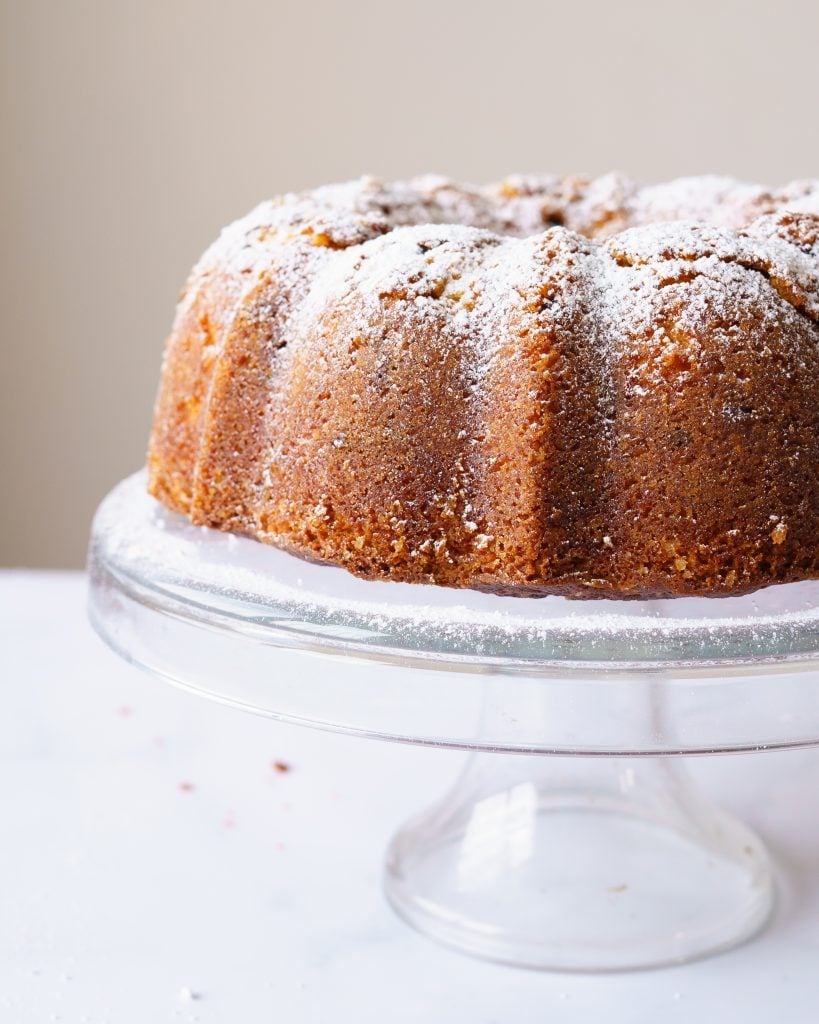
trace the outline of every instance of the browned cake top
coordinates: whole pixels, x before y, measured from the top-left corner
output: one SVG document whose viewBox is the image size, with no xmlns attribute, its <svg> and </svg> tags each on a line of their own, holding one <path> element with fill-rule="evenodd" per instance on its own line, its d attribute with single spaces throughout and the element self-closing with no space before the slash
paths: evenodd
<svg viewBox="0 0 819 1024">
<path fill-rule="evenodd" d="M 731 277 L 731 263 L 760 271 L 796 309 L 816 319 L 819 306 L 819 263 L 815 217 L 819 217 L 819 180 L 802 181 L 774 190 L 709 175 L 644 187 L 614 174 L 595 179 L 513 176 L 498 184 L 475 188 L 432 175 L 388 185 L 371 178 L 278 197 L 264 203 L 224 230 L 196 267 L 185 291 L 190 295 L 204 276 L 234 277 L 233 299 L 256 286 L 259 276 L 273 269 L 280 283 L 277 319 L 281 324 L 284 302 L 293 315 L 310 292 L 311 312 L 346 281 L 362 291 L 369 285 L 433 295 L 438 288 L 454 298 L 453 315 L 478 295 L 501 302 L 513 301 L 528 266 L 535 273 L 528 239 L 557 226 L 604 244 L 588 248 L 577 239 L 556 256 L 573 261 L 573 250 L 596 256 L 593 274 L 608 274 L 610 287 L 602 292 L 611 316 L 646 309 L 635 294 L 643 279 L 651 283 L 681 274 Z M 611 272 L 611 264 L 632 269 L 632 275 Z M 353 250 L 343 259 L 337 251 Z"/>
</svg>

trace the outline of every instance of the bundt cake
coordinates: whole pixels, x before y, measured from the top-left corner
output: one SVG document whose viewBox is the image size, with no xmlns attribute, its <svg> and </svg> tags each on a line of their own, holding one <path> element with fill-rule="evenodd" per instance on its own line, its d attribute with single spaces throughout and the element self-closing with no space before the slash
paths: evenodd
<svg viewBox="0 0 819 1024">
<path fill-rule="evenodd" d="M 476 588 L 515 595 L 563 594 L 572 597 L 654 597 L 739 594 L 767 584 L 819 577 L 819 181 L 798 182 L 776 191 L 706 176 L 646 188 L 614 175 L 598 179 L 518 177 L 481 189 L 430 176 L 389 186 L 372 179 L 278 197 L 227 228 L 201 259 L 184 289 L 165 357 L 148 459 L 151 494 L 195 523 L 252 536 L 303 556 L 340 565 L 362 577 Z"/>
</svg>

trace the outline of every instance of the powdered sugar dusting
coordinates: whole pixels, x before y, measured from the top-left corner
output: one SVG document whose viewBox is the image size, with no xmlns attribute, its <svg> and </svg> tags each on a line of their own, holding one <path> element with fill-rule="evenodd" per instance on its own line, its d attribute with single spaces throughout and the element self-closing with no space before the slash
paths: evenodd
<svg viewBox="0 0 819 1024">
<path fill-rule="evenodd" d="M 339 275 L 349 275 L 351 266 L 361 263 L 357 280 L 363 290 L 377 276 L 396 275 L 391 287 L 396 290 L 417 274 L 421 279 L 448 272 L 441 264 L 445 253 L 453 261 L 453 246 L 467 253 L 479 247 L 488 263 L 482 288 L 499 295 L 520 247 L 506 243 L 502 251 L 511 262 L 494 258 L 490 251 L 506 237 L 528 237 L 561 227 L 592 238 L 616 238 L 624 230 L 629 232 L 622 246 L 635 250 L 641 263 L 663 257 L 656 245 L 678 247 L 689 243 L 692 223 L 708 224 L 714 229 L 699 236 L 717 258 L 750 262 L 797 281 L 806 307 L 815 315 L 819 273 L 816 249 L 802 250 L 771 228 L 758 227 L 745 233 L 744 249 L 735 235 L 761 218 L 792 209 L 811 217 L 819 208 L 819 182 L 799 182 L 774 191 L 714 176 L 682 179 L 644 188 L 617 174 L 591 179 L 517 175 L 500 184 L 480 188 L 462 185 L 442 177 L 428 176 L 388 185 L 371 178 L 280 197 L 262 205 L 226 230 L 205 255 L 194 275 L 235 273 L 246 282 L 245 293 L 259 276 L 274 270 L 283 296 L 293 312 L 309 294 L 312 309 L 325 298 L 338 293 Z M 437 245 L 447 246 L 429 258 L 413 249 L 426 235 Z M 678 222 L 658 233 L 654 224 Z M 419 293 L 427 286 L 414 283 Z M 498 237 L 488 240 L 482 231 Z M 338 250 L 348 251 L 343 261 Z"/>
<path fill-rule="evenodd" d="M 475 228 L 499 237 L 525 237 L 539 234 L 559 226 L 594 239 L 614 237 L 622 231 L 670 221 L 680 222 L 679 227 L 663 234 L 667 243 L 686 238 L 692 221 L 734 231 L 748 227 L 760 217 L 792 209 L 809 216 L 819 214 L 819 181 L 798 182 L 774 191 L 724 178 L 704 176 L 644 187 L 615 174 L 593 179 L 514 175 L 497 185 L 472 187 L 431 175 L 389 185 L 372 178 L 282 196 L 258 206 L 246 217 L 226 228 L 195 269 L 188 289 L 190 293 L 199 279 L 215 274 L 236 277 L 236 304 L 264 274 L 275 273 L 283 303 L 293 311 L 309 293 L 333 292 L 338 275 L 321 276 L 326 266 L 339 258 L 339 251 L 361 246 L 363 255 L 383 260 L 394 257 L 393 270 L 408 266 L 402 242 L 386 240 L 393 231 L 410 246 L 421 238 L 418 232 L 408 235 L 405 229 L 441 226 L 435 238 L 471 249 L 479 236 L 469 232 Z M 798 275 L 801 290 L 817 293 L 817 251 L 801 252 L 773 232 L 755 231 L 761 254 L 784 275 Z M 636 235 L 632 229 L 629 245 L 640 245 L 642 260 L 650 259 L 657 236 L 651 231 Z M 424 266 L 421 259 L 413 270 L 425 275 L 436 270 L 437 257 Z M 736 247 L 735 240 L 724 235 L 718 240 L 723 252 Z M 493 260 L 493 274 L 503 273 L 504 261 Z M 505 250 L 513 258 L 518 249 L 508 245 Z M 342 264 L 341 274 L 356 257 Z"/>
<path fill-rule="evenodd" d="M 744 356 L 762 366 L 769 357 L 783 380 L 807 380 L 819 309 L 819 182 L 797 182 L 774 191 L 711 175 L 645 187 L 615 173 L 596 179 L 515 175 L 498 184 L 477 188 L 432 175 L 387 185 L 373 178 L 277 197 L 226 229 L 195 270 L 180 309 L 179 339 L 202 322 L 196 296 L 217 294 L 207 309 L 201 366 L 224 357 L 222 379 L 233 374 L 231 339 L 253 338 L 253 352 L 263 374 L 268 357 L 276 381 L 298 380 L 308 414 L 301 433 L 286 429 L 295 413 L 263 392 L 253 415 L 260 441 L 247 487 L 248 501 L 231 521 L 267 540 L 286 543 L 285 533 L 302 512 L 290 513 L 286 493 L 273 517 L 264 499 L 275 491 L 288 459 L 308 435 L 320 436 L 333 469 L 351 465 L 345 417 L 322 403 L 333 374 L 359 372 L 349 401 L 378 404 L 401 422 L 401 398 L 411 387 L 420 412 L 448 442 L 449 461 L 423 493 L 430 529 L 405 543 L 406 517 L 393 479 L 379 506 L 388 545 L 425 567 L 463 556 L 491 576 L 495 566 L 493 509 L 479 506 L 490 458 L 481 444 L 494 430 L 486 407 L 499 378 L 523 428 L 519 445 L 549 446 L 536 432 L 552 415 L 572 417 L 549 390 L 550 365 L 582 399 L 587 456 L 599 438 L 614 452 L 616 408 L 638 415 L 631 401 L 670 384 L 666 368 L 692 357 L 697 364 L 735 349 L 739 322 Z M 303 512 L 312 530 L 328 537 L 334 527 L 330 484 L 312 482 Z M 206 500 L 213 476 L 207 445 L 193 446 L 193 505 Z M 448 418 L 431 407 L 433 390 L 413 385 L 427 372 L 426 356 L 447 375 L 435 378 L 452 401 Z M 606 556 L 617 548 L 608 522 L 588 542 Z M 208 421 L 214 391 L 205 389 L 195 413 Z M 407 445 L 391 449 L 408 474 L 414 457 Z M 724 398 L 726 422 L 734 422 L 733 395 Z M 578 585 L 603 587 L 605 566 L 590 584 L 581 579 Z M 386 439 L 398 437 L 386 420 L 378 428 Z M 423 433 L 416 421 L 406 436 Z M 226 458 L 240 460 L 239 444 Z"/>
</svg>

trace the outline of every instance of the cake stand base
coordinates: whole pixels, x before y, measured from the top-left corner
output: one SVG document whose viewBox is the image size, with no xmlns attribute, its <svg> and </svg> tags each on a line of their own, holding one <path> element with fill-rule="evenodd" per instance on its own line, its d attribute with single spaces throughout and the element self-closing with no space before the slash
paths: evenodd
<svg viewBox="0 0 819 1024">
<path fill-rule="evenodd" d="M 463 952 L 520 966 L 567 971 L 623 970 L 683 962 L 732 947 L 754 934 L 765 923 L 773 904 L 773 883 L 766 850 L 754 832 L 703 798 L 676 759 L 557 757 L 474 753 L 455 787 L 442 801 L 407 824 L 392 841 L 386 861 L 385 886 L 388 899 L 401 917 L 425 934 Z"/>
</svg>

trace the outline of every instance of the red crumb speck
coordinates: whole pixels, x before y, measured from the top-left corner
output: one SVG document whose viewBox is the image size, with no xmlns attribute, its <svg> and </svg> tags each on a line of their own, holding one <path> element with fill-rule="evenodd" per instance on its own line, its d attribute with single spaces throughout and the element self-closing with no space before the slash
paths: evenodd
<svg viewBox="0 0 819 1024">
<path fill-rule="evenodd" d="M 129 706 L 123 705 L 117 708 L 117 714 L 122 718 L 128 718 L 132 716 L 132 710 Z"/>
<path fill-rule="evenodd" d="M 277 841 L 273 844 L 275 849 L 280 851 L 286 849 L 286 844 L 281 841 Z"/>
<path fill-rule="evenodd" d="M 154 747 L 159 748 L 165 747 L 164 746 L 165 741 L 163 737 L 156 737 L 152 740 Z"/>
<path fill-rule="evenodd" d="M 275 760 L 270 764 L 273 770 L 278 773 L 285 773 L 291 771 L 291 766 L 288 762 L 281 760 Z"/>
<path fill-rule="evenodd" d="M 229 810 L 226 815 L 223 822 L 223 826 L 226 828 L 232 828 L 236 826 L 235 813 L 233 810 Z"/>
<path fill-rule="evenodd" d="M 283 801 L 280 805 L 282 811 L 288 812 L 292 810 L 292 803 L 288 801 Z"/>
<path fill-rule="evenodd" d="M 179 782 L 179 788 L 180 792 L 189 793 L 195 791 L 195 785 L 191 782 L 187 781 Z"/>
</svg>

